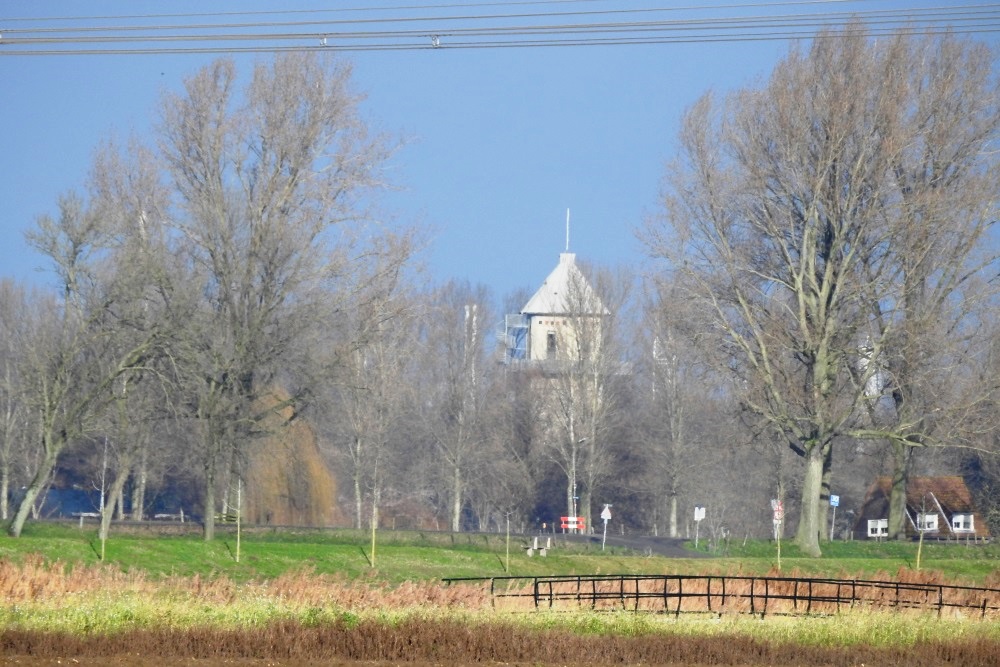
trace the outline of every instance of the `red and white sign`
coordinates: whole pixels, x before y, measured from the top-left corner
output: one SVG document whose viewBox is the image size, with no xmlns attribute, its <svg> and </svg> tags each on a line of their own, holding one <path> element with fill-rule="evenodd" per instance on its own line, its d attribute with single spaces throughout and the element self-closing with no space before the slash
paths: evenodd
<svg viewBox="0 0 1000 667">
<path fill-rule="evenodd" d="M 572 529 L 585 530 L 585 521 L 584 517 L 564 516 L 560 517 L 562 529 Z"/>
</svg>

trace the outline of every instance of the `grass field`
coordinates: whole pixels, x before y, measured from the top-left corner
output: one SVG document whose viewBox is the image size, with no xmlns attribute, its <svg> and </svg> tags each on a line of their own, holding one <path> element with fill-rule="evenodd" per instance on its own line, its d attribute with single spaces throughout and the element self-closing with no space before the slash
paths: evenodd
<svg viewBox="0 0 1000 667">
<path fill-rule="evenodd" d="M 198 535 L 114 534 L 106 545 L 107 562 L 100 563 L 95 529 L 70 525 L 29 524 L 20 539 L 0 538 L 0 663 L 26 657 L 116 657 L 120 664 L 163 664 L 162 659 L 263 660 L 259 664 L 331 664 L 335 661 L 427 661 L 439 664 L 518 662 L 526 664 L 576 663 L 857 665 L 862 664 L 933 664 L 994 665 L 1000 646 L 1000 623 L 925 615 L 859 612 L 821 618 L 680 618 L 628 613 L 501 613 L 493 610 L 482 586 L 442 586 L 440 578 L 506 575 L 508 555 L 505 536 L 407 532 L 379 532 L 373 567 L 370 534 L 354 531 L 250 531 L 241 536 L 237 563 L 235 535 L 227 533 L 207 544 Z M 671 559 L 559 542 L 546 558 L 525 556 L 521 537 L 510 540 L 509 573 L 531 575 L 615 573 L 758 574 L 775 573 L 774 545 L 764 542 L 732 548 L 726 557 Z M 823 559 L 802 558 L 791 546 L 782 544 L 782 573 L 867 578 L 913 576 L 916 544 L 859 542 L 828 544 Z M 1000 578 L 1000 553 L 996 546 L 923 545 L 921 577 L 943 583 L 996 586 Z M 128 662 L 140 654 L 154 662 Z"/>
<path fill-rule="evenodd" d="M 377 535 L 373 567 L 370 533 L 351 530 L 248 530 L 241 534 L 238 563 L 235 531 L 221 531 L 215 541 L 205 543 L 194 528 L 183 534 L 160 534 L 146 530 L 112 534 L 105 547 L 105 562 L 124 571 L 140 571 L 149 577 L 176 576 L 226 577 L 237 582 L 274 578 L 291 571 L 301 570 L 392 583 L 476 576 L 633 573 L 672 574 L 724 573 L 762 574 L 777 571 L 776 545 L 767 541 L 729 547 L 727 555 L 708 558 L 661 558 L 612 547 L 602 552 L 598 545 L 572 543 L 555 536 L 555 546 L 546 558 L 527 556 L 522 548 L 528 539 L 513 535 L 508 542 L 503 534 L 459 534 L 411 531 L 381 531 Z M 781 572 L 815 576 L 868 578 L 894 575 L 901 569 L 915 569 L 917 546 L 914 542 L 827 542 L 822 558 L 805 557 L 790 543 L 782 543 Z M 71 524 L 28 523 L 20 539 L 0 538 L 0 558 L 18 560 L 26 554 L 37 554 L 50 561 L 89 564 L 99 563 L 101 550 L 94 527 Z M 921 569 L 936 573 L 952 584 L 1000 587 L 1000 545 L 926 544 L 922 548 Z"/>
</svg>

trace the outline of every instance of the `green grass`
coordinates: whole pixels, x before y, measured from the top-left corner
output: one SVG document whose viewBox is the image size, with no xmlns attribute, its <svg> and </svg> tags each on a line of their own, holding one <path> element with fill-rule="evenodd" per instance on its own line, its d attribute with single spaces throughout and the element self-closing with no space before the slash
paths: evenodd
<svg viewBox="0 0 1000 667">
<path fill-rule="evenodd" d="M 236 582 L 275 578 L 287 572 L 304 570 L 395 583 L 456 577 L 486 577 L 507 575 L 507 544 L 504 535 L 460 534 L 411 531 L 380 531 L 377 535 L 374 567 L 371 566 L 371 533 L 354 530 L 288 530 L 256 529 L 243 532 L 240 542 L 240 561 L 236 562 L 236 533 L 229 527 L 221 531 L 213 542 L 204 542 L 194 526 L 189 534 L 161 535 L 144 532 L 113 532 L 106 544 L 106 561 L 124 571 L 140 571 L 153 578 L 172 576 L 225 576 Z M 527 538 L 510 537 L 509 574 L 520 576 L 637 573 L 708 573 L 760 575 L 777 571 L 776 545 L 761 540 L 730 546 L 727 555 L 709 558 L 673 559 L 637 554 L 617 547 L 603 552 L 594 544 L 576 544 L 557 538 L 547 558 L 527 556 L 522 547 Z M 822 558 L 806 557 L 790 542 L 782 542 L 781 573 L 826 577 L 870 577 L 896 574 L 900 569 L 915 569 L 917 544 L 905 542 L 834 542 L 825 544 Z M 0 537 L 0 558 L 19 560 L 27 554 L 38 554 L 50 561 L 91 564 L 99 562 L 100 544 L 93 526 L 51 523 L 28 523 L 20 538 Z M 1000 546 L 990 545 L 923 544 L 921 569 L 939 572 L 948 582 L 995 586 L 1000 574 Z"/>
<path fill-rule="evenodd" d="M 860 609 L 834 616 L 813 618 L 729 616 L 650 614 L 580 611 L 563 612 L 494 610 L 482 587 L 442 586 L 435 582 L 445 577 L 485 577 L 506 575 L 507 545 L 504 536 L 392 531 L 377 533 L 375 568 L 371 566 L 370 533 L 347 530 L 311 531 L 248 530 L 241 538 L 239 563 L 235 561 L 236 537 L 227 527 L 214 542 L 205 543 L 195 529 L 184 535 L 158 535 L 147 532 L 115 532 L 107 544 L 107 566 L 75 568 L 97 564 L 100 547 L 93 526 L 29 524 L 20 538 L 0 537 L 0 563 L 8 596 L 0 608 L 0 631 L 30 634 L 35 649 L 58 640 L 59 633 L 93 642 L 95 655 L 106 655 L 99 638 L 121 636 L 131 643 L 135 632 L 150 632 L 150 655 L 164 642 L 222 641 L 202 634 L 206 628 L 234 634 L 228 641 L 239 645 L 270 632 L 280 645 L 314 641 L 309 629 L 337 627 L 358 628 L 358 636 L 346 640 L 353 646 L 373 642 L 373 632 L 393 646 L 437 633 L 464 634 L 488 645 L 492 637 L 573 644 L 570 638 L 595 639 L 599 642 L 690 637 L 697 647 L 707 638 L 742 656 L 746 646 L 777 645 L 829 648 L 850 654 L 865 647 L 926 650 L 929 641 L 981 652 L 991 665 L 1000 641 L 1000 625 L 992 619 L 938 617 L 929 613 L 889 613 Z M 770 542 L 748 543 L 724 557 L 668 559 L 558 540 L 549 557 L 526 557 L 521 537 L 511 537 L 510 570 L 516 576 L 605 573 L 773 574 L 776 554 Z M 791 544 L 782 544 L 782 573 L 824 576 L 892 575 L 914 562 L 916 544 L 855 542 L 828 544 L 823 559 L 804 558 Z M 941 573 L 945 583 L 997 583 L 1000 552 L 995 546 L 932 545 L 924 545 L 924 567 Z M 900 662 L 890 653 L 872 656 L 870 664 Z M 484 655 L 503 656 L 503 646 L 489 644 Z M 824 653 L 819 664 L 840 664 Z M 592 657 L 592 648 L 583 647 L 581 656 Z M 53 655 L 64 655 L 67 649 L 52 648 Z M 807 664 L 795 658 L 782 664 Z M 510 634 L 511 625 L 525 633 Z"/>
<path fill-rule="evenodd" d="M 781 572 L 795 572 L 803 576 L 864 578 L 896 574 L 901 569 L 916 570 L 918 543 L 909 541 L 834 541 L 821 544 L 823 557 L 814 558 L 807 556 L 789 539 L 781 542 Z M 992 544 L 926 542 L 922 545 L 920 570 L 941 573 L 943 577 L 960 584 L 997 586 L 1000 579 L 1000 545 Z M 748 574 L 762 574 L 777 569 L 777 547 L 773 541 L 749 541 L 745 545 L 741 543 L 729 545 L 721 556 L 716 556 L 712 562 L 725 568 L 738 568 Z"/>
</svg>

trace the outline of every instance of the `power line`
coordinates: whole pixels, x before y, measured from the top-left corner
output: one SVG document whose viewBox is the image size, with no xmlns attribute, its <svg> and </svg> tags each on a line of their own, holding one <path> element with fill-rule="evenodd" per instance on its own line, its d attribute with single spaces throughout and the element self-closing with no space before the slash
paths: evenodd
<svg viewBox="0 0 1000 667">
<path fill-rule="evenodd" d="M 560 47 L 781 40 L 809 38 L 820 30 L 858 18 L 872 34 L 884 34 L 903 27 L 930 32 L 989 33 L 1000 31 L 1000 4 L 943 8 L 868 10 L 861 12 L 827 12 L 755 16 L 607 21 L 593 21 L 597 17 L 632 15 L 664 10 L 632 9 L 425 18 L 408 17 L 385 19 L 357 18 L 344 21 L 296 21 L 212 24 L 18 29 L 0 35 L 0 55 L 114 55 L 269 52 L 331 48 L 337 51 L 387 51 L 391 50 Z M 589 23 L 520 23 L 516 20 L 568 17 L 588 17 Z M 459 21 L 467 24 L 403 28 L 408 22 Z M 806 2 L 753 4 L 771 8 L 808 4 L 830 4 L 829 0 L 810 0 Z M 495 23 L 499 19 L 515 22 L 504 25 Z M 164 43 L 189 44 L 164 48 Z M 86 45 L 104 45 L 104 48 L 82 48 Z M 345 29 L 359 24 L 367 29 Z M 261 32 L 234 32 L 254 28 Z M 138 43 L 147 45 L 140 47 L 121 46 Z M 530 6 L 549 3 L 527 2 Z M 296 26 L 305 30 L 288 31 Z"/>
<path fill-rule="evenodd" d="M 373 12 L 409 10 L 443 9 L 527 5 L 573 4 L 599 2 L 604 0 L 523 0 L 519 2 L 461 3 L 445 3 L 422 5 L 406 5 L 375 7 L 289 10 L 272 10 L 192 13 L 170 13 L 126 15 L 71 16 L 61 17 L 15 17 L 3 19 L 9 21 L 42 22 L 80 20 L 121 20 L 159 18 L 198 18 L 238 16 L 285 15 L 333 13 Z"/>
<path fill-rule="evenodd" d="M 573 4 L 607 2 L 607 0 L 523 0 L 519 2 L 465 3 L 448 3 L 375 7 L 295 10 L 275 10 L 199 13 L 179 13 L 95 16 L 41 17 L 30 18 L 12 17 L 1 19 L 6 21 L 43 22 L 90 20 L 128 20 L 158 18 L 197 18 L 243 16 L 314 14 L 338 14 L 353 13 L 372 14 L 386 11 L 442 9 L 469 9 L 482 7 L 537 6 L 559 4 Z M 442 18 L 470 18 L 476 20 L 499 18 L 555 16 L 571 16 L 605 14 L 693 11 L 712 11 L 724 9 L 767 9 L 782 7 L 840 4 L 856 4 L 864 0 L 785 0 L 783 1 L 730 3 L 712 5 L 703 3 L 690 6 L 599 10 L 580 12 L 551 12 L 524 14 L 471 15 Z M 400 20 L 398 16 L 384 19 L 369 19 L 391 21 Z M 430 20 L 436 17 L 423 17 Z"/>
</svg>

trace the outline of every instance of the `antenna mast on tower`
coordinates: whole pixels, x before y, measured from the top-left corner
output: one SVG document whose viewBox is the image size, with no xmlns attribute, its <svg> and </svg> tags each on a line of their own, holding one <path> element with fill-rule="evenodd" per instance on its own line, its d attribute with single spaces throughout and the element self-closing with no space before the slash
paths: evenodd
<svg viewBox="0 0 1000 667">
<path fill-rule="evenodd" d="M 570 243 L 570 210 L 571 209 L 567 208 L 566 217 L 566 243 L 565 252 L 569 253 Z"/>
</svg>

